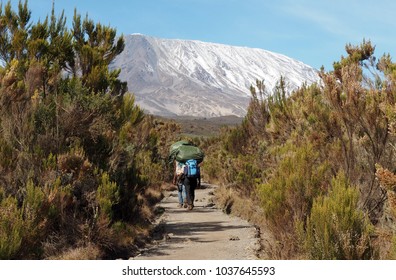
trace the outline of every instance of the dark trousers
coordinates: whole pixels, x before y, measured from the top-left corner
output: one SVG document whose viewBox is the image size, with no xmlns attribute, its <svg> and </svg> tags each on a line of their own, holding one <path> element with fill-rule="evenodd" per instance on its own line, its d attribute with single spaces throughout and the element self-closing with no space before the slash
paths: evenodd
<svg viewBox="0 0 396 280">
<path fill-rule="evenodd" d="M 189 205 L 193 205 L 195 197 L 195 190 L 197 186 L 197 178 L 191 178 L 185 177 L 184 181 L 184 185 L 186 190 L 186 194 L 187 202 Z"/>
</svg>

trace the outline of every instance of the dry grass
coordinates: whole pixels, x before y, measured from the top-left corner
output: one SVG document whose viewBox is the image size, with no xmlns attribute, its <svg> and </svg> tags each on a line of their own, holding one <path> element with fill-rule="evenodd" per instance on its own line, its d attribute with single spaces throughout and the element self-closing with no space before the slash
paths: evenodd
<svg viewBox="0 0 396 280">
<path fill-rule="evenodd" d="M 377 228 L 375 232 L 375 234 L 372 238 L 372 242 L 374 246 L 378 249 L 376 253 L 377 254 L 376 258 L 383 260 L 391 259 L 392 260 L 396 259 L 396 257 L 394 249 L 394 239 L 393 241 L 394 236 L 392 232 L 387 228 L 381 227 L 383 228 Z"/>
<path fill-rule="evenodd" d="M 146 189 L 144 194 L 145 198 L 149 205 L 153 205 L 160 201 L 163 197 L 163 193 L 162 193 L 160 188 L 156 188 L 153 187 Z"/>
<path fill-rule="evenodd" d="M 98 260 L 102 258 L 100 248 L 94 244 L 87 244 L 86 246 L 74 248 L 69 249 L 62 253 L 58 255 L 48 257 L 47 259 L 54 260 Z"/>
<path fill-rule="evenodd" d="M 165 183 L 161 185 L 161 190 L 164 191 L 174 191 L 178 188 L 173 184 L 169 183 Z"/>
</svg>

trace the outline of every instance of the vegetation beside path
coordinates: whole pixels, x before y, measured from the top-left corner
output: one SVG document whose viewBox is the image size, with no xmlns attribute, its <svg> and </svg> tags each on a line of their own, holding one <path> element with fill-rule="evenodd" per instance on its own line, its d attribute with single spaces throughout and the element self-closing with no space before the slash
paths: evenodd
<svg viewBox="0 0 396 280">
<path fill-rule="evenodd" d="M 364 41 L 358 46 L 347 44 L 346 49 L 347 55 L 334 63 L 334 69 L 328 72 L 321 70 L 322 85 L 304 86 L 290 94 L 287 91 L 287 77 L 282 78 L 272 92 L 266 89 L 263 82 L 259 80 L 251 88 L 252 96 L 247 115 L 240 126 L 226 130 L 217 138 L 208 139 L 205 146 L 207 154 L 204 170 L 211 182 L 218 182 L 224 187 L 223 204 L 226 209 L 240 213 L 256 223 L 261 224 L 275 236 L 277 241 L 267 249 L 270 258 L 281 259 L 390 259 L 396 258 L 396 228 L 395 219 L 396 163 L 394 159 L 396 142 L 395 124 L 396 116 L 396 65 L 387 54 L 378 59 L 374 56 L 375 48 L 370 41 Z M 244 201 L 249 201 L 261 208 L 259 216 L 244 207 Z"/>
<path fill-rule="evenodd" d="M 171 180 L 172 172 L 166 161 L 170 144 L 187 136 L 206 153 L 202 168 L 203 180 L 219 185 L 217 202 L 226 212 L 241 215 L 275 240 L 265 245 L 266 259 L 396 259 L 396 163 L 394 159 L 396 142 L 396 65 L 388 54 L 376 58 L 373 43 L 364 40 L 359 46 L 347 45 L 346 52 L 330 71 L 320 70 L 322 83 L 300 88 L 291 93 L 287 92 L 287 77 L 283 77 L 274 89 L 266 89 L 263 81 L 257 80 L 251 87 L 252 96 L 247 115 L 240 124 L 222 127 L 218 135 L 203 135 L 193 130 L 180 130 L 194 127 L 208 134 L 214 128 L 204 129 L 193 118 L 191 126 L 147 115 L 135 104 L 133 95 L 127 91 L 127 85 L 119 80 L 119 70 L 109 70 L 110 63 L 124 48 L 123 37 L 116 34 L 116 30 L 75 13 L 70 26 L 63 14 L 55 15 L 54 8 L 47 18 L 33 23 L 27 3 L 21 1 L 16 8 L 10 2 L 0 5 L 0 259 L 99 259 L 127 257 L 146 241 L 155 217 L 156 203 L 162 199 L 162 192 Z"/>
<path fill-rule="evenodd" d="M 0 71 L 0 259 L 100 259 L 126 255 L 146 236 L 152 217 L 154 204 L 162 198 L 160 188 L 163 182 L 168 180 L 168 167 L 165 163 L 168 144 L 173 140 L 177 125 L 173 123 L 160 121 L 146 115 L 135 104 L 133 95 L 127 92 L 127 85 L 118 79 L 119 70 L 109 70 L 108 66 L 124 47 L 123 36 L 116 36 L 116 30 L 81 16 L 76 11 L 71 24 L 67 24 L 63 14 L 55 15 L 54 8 L 47 18 L 37 22 L 31 22 L 31 13 L 26 2 L 21 2 L 14 9 L 10 2 L 0 5 L 0 58 L 1 62 Z"/>
</svg>

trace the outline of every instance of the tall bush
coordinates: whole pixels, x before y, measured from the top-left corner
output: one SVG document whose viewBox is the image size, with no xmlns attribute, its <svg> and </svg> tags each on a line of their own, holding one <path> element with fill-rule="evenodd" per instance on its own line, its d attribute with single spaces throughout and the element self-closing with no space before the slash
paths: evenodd
<svg viewBox="0 0 396 280">
<path fill-rule="evenodd" d="M 16 199 L 12 197 L 8 197 L 6 198 L 0 199 L 0 259 L 15 259 L 22 245 L 23 233 L 24 227 L 21 212 L 17 205 Z"/>
<path fill-rule="evenodd" d="M 133 94 L 126 94 L 126 83 L 119 80 L 120 69 L 109 70 L 109 65 L 124 48 L 123 36 L 117 36 L 115 29 L 92 21 L 88 16 L 82 18 L 76 11 L 69 29 L 63 13 L 56 17 L 54 6 L 50 15 L 40 22 L 31 22 L 27 1 L 21 2 L 14 11 L 10 2 L 0 5 L 0 63 L 0 183 L 2 187 L 1 198 L 1 258 L 42 258 L 62 256 L 62 251 L 77 247 L 94 247 L 92 251 L 100 251 L 96 256 L 115 256 L 132 244 L 124 241 L 130 239 L 114 234 L 113 225 L 125 225 L 126 230 L 120 232 L 126 235 L 148 226 L 148 218 L 141 213 L 146 212 L 150 217 L 152 208 L 144 206 L 145 193 L 156 194 L 155 190 L 147 193 L 147 188 L 158 189 L 166 174 L 165 153 L 175 131 L 173 126 L 144 115 L 142 110 L 136 104 Z M 140 211 L 143 205 L 146 211 Z"/>
<path fill-rule="evenodd" d="M 308 145 L 304 147 L 297 147 L 292 144 L 286 144 L 275 151 L 275 153 L 282 158 L 279 164 L 267 182 L 258 185 L 258 189 L 261 199 L 263 208 L 267 218 L 271 223 L 273 227 L 281 231 L 285 230 L 292 233 L 295 222 L 304 220 L 310 212 L 312 206 L 313 200 L 327 189 L 328 163 L 319 161 L 318 153 L 314 151 L 312 146 Z"/>
<path fill-rule="evenodd" d="M 113 212 L 113 206 L 119 202 L 119 195 L 118 188 L 116 183 L 110 181 L 110 177 L 107 173 L 103 173 L 101 177 L 101 181 L 96 194 L 96 198 L 98 202 L 99 210 L 99 214 L 104 216 L 110 221 L 112 220 Z"/>
<path fill-rule="evenodd" d="M 326 259 L 330 260 L 335 259 L 370 259 L 373 255 L 373 249 L 371 245 L 370 236 L 373 232 L 373 227 L 365 213 L 358 208 L 359 193 L 356 187 L 351 186 L 345 175 L 341 172 L 332 181 L 330 190 L 328 194 L 319 196 L 314 200 L 311 213 L 307 220 L 306 227 L 306 231 L 302 234 L 304 242 L 304 248 L 311 259 Z"/>
</svg>

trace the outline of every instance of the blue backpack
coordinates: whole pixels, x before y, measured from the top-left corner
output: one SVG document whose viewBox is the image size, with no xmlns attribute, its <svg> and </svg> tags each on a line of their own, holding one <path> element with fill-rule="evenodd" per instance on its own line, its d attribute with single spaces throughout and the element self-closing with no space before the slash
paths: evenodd
<svg viewBox="0 0 396 280">
<path fill-rule="evenodd" d="M 198 178 L 200 175 L 200 169 L 198 165 L 197 160 L 193 159 L 191 159 L 186 161 L 185 172 L 186 177 L 191 178 Z"/>
</svg>

